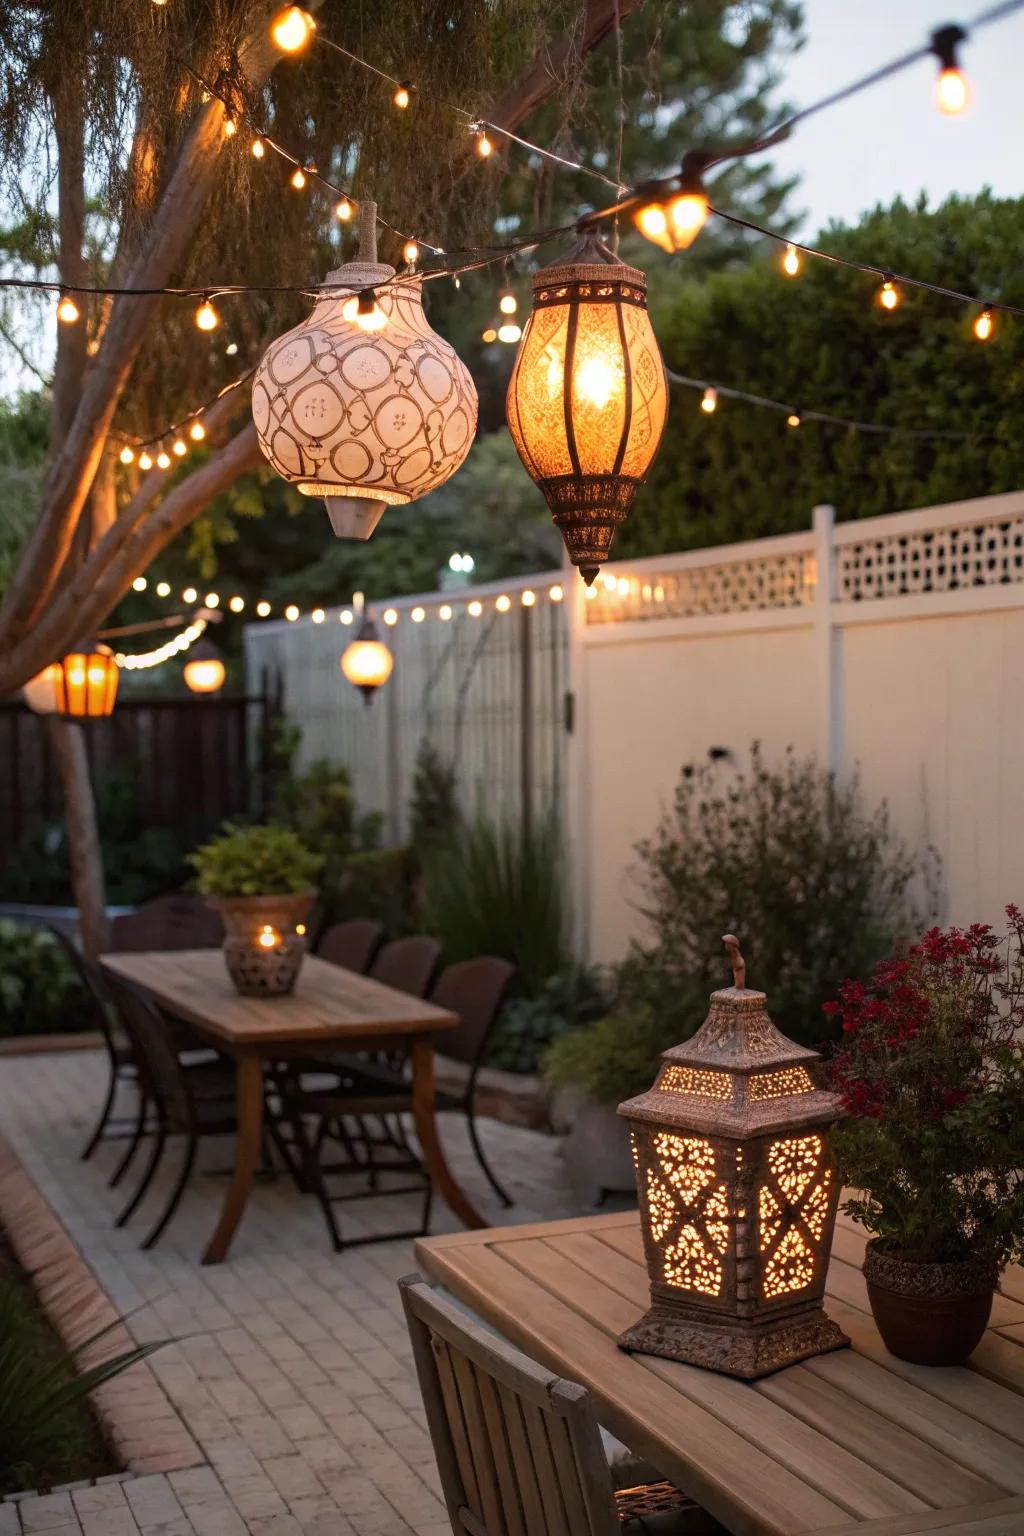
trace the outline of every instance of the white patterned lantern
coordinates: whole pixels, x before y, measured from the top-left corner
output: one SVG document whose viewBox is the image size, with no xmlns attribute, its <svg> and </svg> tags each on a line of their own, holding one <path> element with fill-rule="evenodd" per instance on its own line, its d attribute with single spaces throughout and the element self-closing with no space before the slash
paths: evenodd
<svg viewBox="0 0 1024 1536">
<path fill-rule="evenodd" d="M 363 258 L 331 273 L 310 317 L 270 345 L 257 370 L 251 406 L 262 450 L 276 471 L 305 495 L 324 497 L 334 532 L 340 537 L 368 539 L 387 505 L 406 505 L 443 485 L 462 464 L 474 439 L 478 397 L 470 374 L 450 344 L 433 332 L 422 310 L 421 279 L 411 273 L 392 283 L 394 268 Z M 373 239 L 365 238 L 360 254 L 373 253 Z M 364 211 L 364 236 L 372 223 Z"/>
</svg>

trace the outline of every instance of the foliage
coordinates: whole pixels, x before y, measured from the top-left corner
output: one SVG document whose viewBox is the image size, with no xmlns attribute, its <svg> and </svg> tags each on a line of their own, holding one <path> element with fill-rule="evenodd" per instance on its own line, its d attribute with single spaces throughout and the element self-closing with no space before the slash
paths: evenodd
<svg viewBox="0 0 1024 1536">
<path fill-rule="evenodd" d="M 39 392 L 21 395 L 18 399 L 0 401 L 0 501 L 4 509 L 0 524 L 0 595 L 5 590 L 37 512 L 47 437 L 48 409 L 46 399 Z"/>
<path fill-rule="evenodd" d="M 516 964 L 518 988 L 528 997 L 536 997 L 550 978 L 559 971 L 566 959 L 568 917 L 562 876 L 563 866 L 562 842 L 556 816 L 549 811 L 527 828 L 510 822 L 494 823 L 482 817 L 462 825 L 448 848 L 439 850 L 424 863 L 427 925 L 442 943 L 446 961 L 453 962 L 484 954 L 500 955 Z"/>
<path fill-rule="evenodd" d="M 453 765 L 444 761 L 424 735 L 420 743 L 416 760 L 409 808 L 412 842 L 417 849 L 425 851 L 447 843 L 457 831 L 461 818 L 456 789 L 456 773 Z"/>
<path fill-rule="evenodd" d="M 306 847 L 317 849 L 322 859 L 320 886 L 328 907 L 345 880 L 347 868 L 353 856 L 379 846 L 382 819 L 379 813 L 357 814 L 349 769 L 344 765 L 317 758 L 302 771 L 279 774 L 276 778 L 272 806 L 272 819 L 294 831 Z"/>
<path fill-rule="evenodd" d="M 783 1032 L 806 1044 L 822 1042 L 821 1006 L 845 973 L 863 977 L 900 934 L 911 931 L 910 891 L 916 877 L 931 867 L 931 859 L 911 856 L 896 836 L 886 804 L 866 808 L 856 776 L 840 784 L 811 758 L 800 759 L 790 750 L 778 765 L 769 766 L 755 742 L 748 767 L 732 770 L 713 764 L 682 771 L 673 805 L 653 835 L 639 844 L 641 911 L 654 933 L 650 943 L 633 943 L 618 982 L 626 1001 L 642 1000 L 676 1028 L 676 1039 L 689 1037 L 705 1015 L 708 990 L 723 984 L 727 968 L 720 935 L 737 932 L 747 960 L 750 984 L 766 992 L 772 1017 Z"/>
<path fill-rule="evenodd" d="M 986 925 L 930 931 L 903 955 L 878 963 L 868 983 L 847 979 L 826 1012 L 842 1021 L 843 1048 L 835 1060 L 836 1080 L 849 1116 L 836 1129 L 836 1147 L 846 1181 L 862 1192 L 847 1201 L 845 1210 L 881 1239 L 885 1247 L 920 1262 L 955 1262 L 977 1255 L 1001 1264 L 1024 1253 L 1024 1039 L 1024 917 L 1015 906 L 1008 906 L 1008 935 L 1002 940 Z"/>
<path fill-rule="evenodd" d="M 137 780 L 126 770 L 108 770 L 95 787 L 96 813 L 106 877 L 107 900 L 114 905 L 133 904 L 178 887 L 184 879 L 187 831 L 152 825 L 141 802 Z M 0 882 L 4 900 L 64 904 L 73 901 L 66 824 L 62 818 L 46 824 L 14 850 L 3 867 Z"/>
<path fill-rule="evenodd" d="M 544 1058 L 544 1072 L 554 1086 L 575 1088 L 600 1103 L 616 1104 L 651 1087 L 659 1055 L 675 1041 L 666 1038 L 664 1022 L 653 1009 L 642 1007 L 635 1011 L 611 1012 L 584 1028 L 564 1034 L 551 1045 Z"/>
<path fill-rule="evenodd" d="M 159 1342 L 133 1346 L 80 1369 L 80 1361 L 121 1323 L 117 1322 L 84 1340 L 74 1351 L 67 1351 L 52 1333 L 35 1303 L 29 1282 L 8 1265 L 0 1264 L 0 1495 L 28 1487 L 42 1487 L 108 1472 L 111 1468 L 99 1431 L 87 1404 L 88 1394 L 161 1347 Z"/>
<path fill-rule="evenodd" d="M 90 1027 L 93 1021 L 92 1011 L 79 974 L 59 943 L 51 933 L 28 924 L 0 919 L 0 1038 L 18 1035 L 72 1032 Z"/>
<path fill-rule="evenodd" d="M 546 981 L 535 997 L 513 997 L 506 1002 L 488 1046 L 487 1065 L 516 1073 L 537 1073 L 548 1046 L 571 1029 L 591 1023 L 603 1014 L 606 1005 L 600 978 L 596 970 L 570 962 Z"/>
<path fill-rule="evenodd" d="M 226 823 L 221 833 L 188 856 L 188 861 L 196 871 L 198 889 L 205 894 L 229 897 L 271 895 L 306 891 L 313 887 L 323 864 L 322 856 L 311 851 L 292 830 L 275 823 L 253 826 L 242 826 Z"/>
<path fill-rule="evenodd" d="M 696 392 L 673 387 L 672 422 L 651 475 L 616 543 L 616 554 L 629 557 L 806 529 L 813 505 L 832 502 L 843 520 L 1016 489 L 1024 482 L 1024 448 L 1014 408 L 1024 371 L 1024 330 L 997 318 L 993 341 L 980 345 L 969 332 L 973 316 L 963 305 L 907 288 L 898 309 L 887 314 L 874 301 L 877 279 L 823 262 L 807 261 L 797 281 L 787 281 L 778 270 L 779 248 L 773 244 L 758 263 L 662 291 L 652 307 L 666 363 L 677 372 L 856 419 L 915 429 L 968 435 L 947 440 L 858 434 L 814 421 L 789 431 L 781 414 L 721 397 L 713 418 L 702 413 Z M 1024 236 L 1024 199 L 997 199 L 987 190 L 974 198 L 953 197 L 931 211 L 923 201 L 877 209 L 854 227 L 833 225 L 820 236 L 823 249 L 965 291 L 1024 305 L 1024 274 L 1018 257 Z"/>
</svg>

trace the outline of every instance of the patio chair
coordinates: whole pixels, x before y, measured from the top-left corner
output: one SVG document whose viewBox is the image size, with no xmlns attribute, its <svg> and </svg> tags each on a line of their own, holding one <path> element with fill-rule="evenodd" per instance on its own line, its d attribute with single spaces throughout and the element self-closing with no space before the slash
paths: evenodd
<svg viewBox="0 0 1024 1536">
<path fill-rule="evenodd" d="M 440 1294 L 417 1274 L 399 1281 L 419 1384 L 452 1529 L 457 1536 L 545 1536 L 546 1532 L 579 1536 L 617 1536 L 624 1531 L 677 1533 L 718 1532 L 723 1528 L 672 1484 L 662 1480 L 616 1491 L 589 1392 L 582 1386 L 551 1373 Z"/>
<path fill-rule="evenodd" d="M 377 921 L 357 919 L 333 924 L 320 937 L 315 950 L 318 957 L 349 970 L 362 974 L 367 972 L 384 939 L 384 926 Z"/>
<path fill-rule="evenodd" d="M 139 1184 L 114 1223 L 120 1227 L 128 1221 L 145 1195 L 162 1160 L 169 1136 L 180 1134 L 186 1137 L 184 1160 L 174 1187 L 157 1221 L 140 1246 L 149 1250 L 159 1239 L 174 1214 L 190 1176 L 201 1136 L 234 1134 L 236 1128 L 235 1101 L 236 1086 L 234 1068 L 218 1060 L 187 1065 L 182 1062 L 174 1043 L 171 1025 L 147 994 L 120 978 L 108 976 L 107 984 L 130 1043 L 137 1067 L 142 1104 L 152 1112 L 151 1132 L 153 1143 Z"/>
<path fill-rule="evenodd" d="M 214 948 L 221 944 L 224 936 L 223 923 L 218 913 L 208 906 L 201 896 L 188 892 L 175 892 L 157 897 L 141 904 L 135 912 L 115 917 L 111 924 L 110 949 L 114 952 L 132 952 Z"/>
<path fill-rule="evenodd" d="M 435 972 L 440 955 L 440 945 L 430 936 L 416 935 L 390 941 L 379 950 L 368 972 L 371 978 L 417 998 L 425 997 Z"/>
</svg>

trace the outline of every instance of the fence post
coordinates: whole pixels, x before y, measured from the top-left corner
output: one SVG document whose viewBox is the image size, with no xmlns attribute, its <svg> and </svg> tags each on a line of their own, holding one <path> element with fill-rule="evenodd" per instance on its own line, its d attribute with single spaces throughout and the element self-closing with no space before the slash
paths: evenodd
<svg viewBox="0 0 1024 1536">
<path fill-rule="evenodd" d="M 585 643 L 585 587 L 575 567 L 563 557 L 563 585 L 568 633 L 568 670 L 564 722 L 566 734 L 565 755 L 563 840 L 566 853 L 568 889 L 570 893 L 576 957 L 583 963 L 589 962 L 591 950 L 591 855 L 590 836 L 589 707 Z"/>
<path fill-rule="evenodd" d="M 529 834 L 532 824 L 533 798 L 533 665 L 531 609 L 525 605 L 520 607 L 520 781 L 522 826 L 525 834 Z"/>
<path fill-rule="evenodd" d="M 836 599 L 835 547 L 834 538 L 835 510 L 830 504 L 818 504 L 813 511 L 814 548 L 816 568 L 814 615 L 815 647 L 817 678 L 817 711 L 819 735 L 819 755 L 826 770 L 838 775 L 843 771 L 845 757 L 842 634 L 833 621 L 833 605 Z"/>
</svg>

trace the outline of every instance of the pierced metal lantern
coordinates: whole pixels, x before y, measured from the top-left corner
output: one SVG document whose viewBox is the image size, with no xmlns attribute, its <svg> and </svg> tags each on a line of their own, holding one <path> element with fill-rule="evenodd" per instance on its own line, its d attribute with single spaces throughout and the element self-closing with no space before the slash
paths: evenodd
<svg viewBox="0 0 1024 1536">
<path fill-rule="evenodd" d="M 507 392 L 507 422 L 521 460 L 544 495 L 570 556 L 589 586 L 608 557 L 611 544 L 653 462 L 664 430 L 668 398 L 664 367 L 647 311 L 646 280 L 641 270 L 623 264 L 591 233 L 561 262 L 537 272 L 533 280 L 533 306 Z"/>
<path fill-rule="evenodd" d="M 733 956 L 734 986 L 712 993 L 709 1015 L 693 1039 L 666 1052 L 653 1089 L 618 1106 L 630 1124 L 646 1259 L 651 1283 L 651 1309 L 618 1340 L 623 1347 L 751 1379 L 850 1342 L 821 1308 L 839 1191 L 828 1134 L 840 1111 L 838 1097 L 822 1087 L 823 1058 L 783 1037 L 767 1015 L 765 994 L 745 987 L 745 968 L 734 936 L 724 939 Z"/>
</svg>

